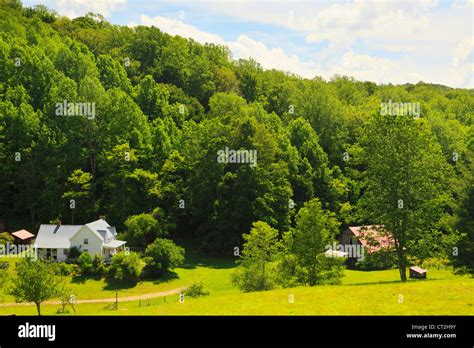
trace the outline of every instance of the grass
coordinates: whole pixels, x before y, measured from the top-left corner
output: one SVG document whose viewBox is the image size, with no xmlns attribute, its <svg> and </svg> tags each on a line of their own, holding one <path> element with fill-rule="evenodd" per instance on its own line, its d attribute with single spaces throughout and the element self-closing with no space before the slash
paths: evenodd
<svg viewBox="0 0 474 348">
<path fill-rule="evenodd" d="M 114 285 L 120 289 L 119 296 L 142 294 L 167 290 L 194 283 L 202 280 L 210 295 L 194 299 L 187 297 L 183 303 L 179 303 L 178 294 L 161 298 L 119 303 L 118 310 L 108 310 L 105 303 L 96 303 L 80 304 L 75 307 L 77 315 L 273 315 L 474 315 L 474 278 L 455 275 L 450 270 L 429 270 L 427 280 L 410 280 L 406 283 L 400 283 L 398 270 L 374 271 L 370 272 L 345 270 L 342 285 L 331 285 L 285 289 L 280 289 L 264 292 L 242 293 L 231 285 L 230 276 L 233 270 L 233 262 L 228 260 L 193 258 L 183 268 L 175 269 L 175 275 L 162 281 L 154 280 L 142 282 L 132 288 L 120 288 L 121 284 L 109 285 L 102 280 L 87 280 L 83 283 L 74 283 L 77 299 L 115 297 Z M 19 306 L 17 307 L 0 307 L 0 314 L 36 315 L 34 306 Z M 55 315 L 59 305 L 42 305 L 42 312 L 46 315 Z M 289 295 L 294 296 L 294 303 L 289 303 Z"/>
<path fill-rule="evenodd" d="M 208 258 L 188 257 L 186 264 L 163 278 L 149 279 L 140 282 L 135 285 L 130 283 L 117 281 L 109 282 L 104 279 L 97 279 L 77 277 L 65 277 L 69 287 L 78 300 L 109 298 L 115 297 L 117 289 L 119 297 L 132 296 L 169 290 L 192 284 L 201 280 L 207 285 L 208 284 L 218 291 L 228 290 L 232 288 L 229 282 L 222 282 L 223 278 L 229 278 L 234 266 L 233 261 L 216 258 Z M 0 287 L 0 303 L 15 302 L 13 297 L 6 292 L 11 283 L 8 281 Z M 14 263 L 19 260 L 15 258 L 0 258 L 0 263 L 8 261 L 10 265 L 7 271 L 9 280 L 14 276 Z"/>
</svg>

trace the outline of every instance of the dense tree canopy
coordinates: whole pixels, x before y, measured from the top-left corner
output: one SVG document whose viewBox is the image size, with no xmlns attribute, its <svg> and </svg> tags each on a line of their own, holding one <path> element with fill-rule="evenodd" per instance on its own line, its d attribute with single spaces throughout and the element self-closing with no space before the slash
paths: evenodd
<svg viewBox="0 0 474 348">
<path fill-rule="evenodd" d="M 14 5 L 0 7 L 0 215 L 9 230 L 26 228 L 36 231 L 39 224 L 59 219 L 83 224 L 105 214 L 109 223 L 127 229 L 128 237 L 143 249 L 158 236 L 187 239 L 208 250 L 229 255 L 243 243 L 242 235 L 249 232 L 253 223 L 259 221 L 282 233 L 295 227 L 295 213 L 308 201 L 318 199 L 322 208 L 341 222 L 340 229 L 352 224 L 384 224 L 402 239 L 410 233 L 412 242 L 400 247 L 417 256 L 433 242 L 442 255 L 451 254 L 439 240 L 451 234 L 465 237 L 460 247 L 461 256 L 472 251 L 473 235 L 472 187 L 474 91 L 428 84 L 384 85 L 337 76 L 328 81 L 318 77 L 307 79 L 280 71 L 263 69 L 255 60 L 233 60 L 225 46 L 198 43 L 178 36 L 171 36 L 154 27 L 139 26 L 134 28 L 112 25 L 97 13 L 69 20 L 44 7 L 24 8 L 15 0 Z M 381 104 L 390 102 L 419 103 L 419 120 L 397 115 L 381 115 Z M 398 199 L 403 199 L 406 209 L 397 211 Z M 159 215 L 150 216 L 158 208 Z"/>
</svg>

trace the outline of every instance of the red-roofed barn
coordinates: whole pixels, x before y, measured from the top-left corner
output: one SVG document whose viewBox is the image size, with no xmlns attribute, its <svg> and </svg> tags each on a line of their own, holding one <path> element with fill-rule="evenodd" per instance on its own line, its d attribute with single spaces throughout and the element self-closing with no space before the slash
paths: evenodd
<svg viewBox="0 0 474 348">
<path fill-rule="evenodd" d="M 394 243 L 392 238 L 384 232 L 383 225 L 368 225 L 366 226 L 355 226 L 349 227 L 341 233 L 339 239 L 342 245 L 362 245 L 367 253 L 371 253 L 383 249 L 394 249 Z"/>
</svg>

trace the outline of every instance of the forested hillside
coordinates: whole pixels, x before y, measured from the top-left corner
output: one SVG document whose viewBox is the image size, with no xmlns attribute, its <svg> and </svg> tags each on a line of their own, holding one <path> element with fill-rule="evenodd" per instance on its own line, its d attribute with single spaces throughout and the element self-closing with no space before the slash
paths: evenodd
<svg viewBox="0 0 474 348">
<path fill-rule="evenodd" d="M 264 221 L 281 233 L 294 226 L 296 213 L 309 199 L 318 198 L 322 208 L 330 212 L 342 229 L 350 225 L 390 223 L 388 196 L 393 198 L 394 211 L 400 198 L 408 189 L 403 183 L 411 172 L 419 191 L 404 197 L 405 208 L 416 213 L 405 217 L 408 225 L 421 232 L 411 245 L 419 257 L 450 256 L 456 247 L 455 263 L 474 267 L 474 91 L 429 84 L 381 85 L 337 75 L 328 81 L 318 77 L 306 79 L 280 71 L 264 69 L 254 60 L 233 60 L 228 48 L 168 35 L 153 27 L 128 27 L 113 25 L 97 14 L 71 19 L 60 17 L 43 7 L 29 9 L 17 4 L 0 7 L 0 216 L 9 231 L 26 228 L 36 232 L 39 224 L 60 220 L 64 223 L 86 223 L 106 214 L 108 222 L 122 230 L 133 225 L 133 215 L 150 214 L 158 221 L 160 231 L 154 233 L 191 240 L 207 251 L 231 255 L 255 221 Z M 257 151 L 256 166 L 217 161 L 218 152 L 227 148 Z M 420 103 L 419 117 L 381 116 L 381 104 L 390 102 Z M 93 107 L 87 116 L 67 114 L 68 103 L 83 103 Z M 420 164 L 409 173 L 400 173 L 404 160 Z M 393 136 L 393 141 L 383 142 L 378 136 Z"/>
</svg>

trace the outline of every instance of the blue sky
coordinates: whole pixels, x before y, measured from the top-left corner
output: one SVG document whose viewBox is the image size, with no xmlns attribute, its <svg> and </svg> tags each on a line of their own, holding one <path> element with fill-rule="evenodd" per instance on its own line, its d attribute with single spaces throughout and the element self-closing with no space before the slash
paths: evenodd
<svg viewBox="0 0 474 348">
<path fill-rule="evenodd" d="M 266 68 L 274 68 L 291 72 L 306 77 L 321 76 L 328 79 L 336 74 L 352 76 L 360 80 L 368 80 L 380 83 L 399 83 L 424 81 L 456 87 L 474 88 L 474 38 L 474 0 L 435 0 L 401 1 L 370 0 L 336 1 L 300 1 L 280 0 L 276 1 L 222 0 L 195 1 L 185 0 L 162 1 L 112 0 L 23 0 L 24 6 L 30 6 L 41 3 L 68 17 L 77 17 L 89 12 L 102 13 L 111 23 L 130 26 L 143 25 L 153 25 L 170 34 L 190 37 L 200 42 L 211 42 L 228 45 L 235 59 L 253 57 Z"/>
</svg>

